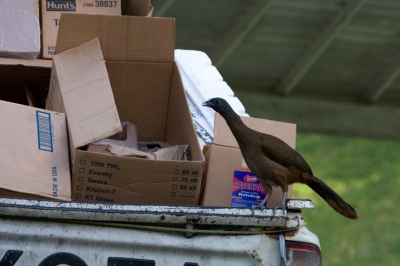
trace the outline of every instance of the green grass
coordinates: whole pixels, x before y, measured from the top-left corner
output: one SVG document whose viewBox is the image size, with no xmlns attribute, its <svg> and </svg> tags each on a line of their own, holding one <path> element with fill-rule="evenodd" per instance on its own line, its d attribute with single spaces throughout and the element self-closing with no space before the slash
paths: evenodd
<svg viewBox="0 0 400 266">
<path fill-rule="evenodd" d="M 308 162 L 316 176 L 320 178 L 338 193 L 347 202 L 354 206 L 359 216 L 359 220 L 349 220 L 338 214 L 307 186 L 296 184 L 293 188 L 292 198 L 309 198 L 314 202 L 315 209 L 303 211 L 307 228 L 318 236 L 321 244 L 324 265 L 330 266 L 355 265 L 399 265 L 400 257 L 400 142 L 385 140 L 378 140 L 309 134 L 299 134 L 297 138 L 297 149 Z"/>
</svg>

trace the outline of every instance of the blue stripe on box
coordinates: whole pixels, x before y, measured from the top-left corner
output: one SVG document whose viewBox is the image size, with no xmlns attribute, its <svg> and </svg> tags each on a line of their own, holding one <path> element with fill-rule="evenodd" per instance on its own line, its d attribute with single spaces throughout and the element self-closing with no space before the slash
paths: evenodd
<svg viewBox="0 0 400 266">
<path fill-rule="evenodd" d="M 37 127 L 38 145 L 38 149 L 44 151 L 53 152 L 53 143 L 51 123 L 51 114 L 46 112 L 40 111 L 37 110 L 36 113 Z"/>
</svg>

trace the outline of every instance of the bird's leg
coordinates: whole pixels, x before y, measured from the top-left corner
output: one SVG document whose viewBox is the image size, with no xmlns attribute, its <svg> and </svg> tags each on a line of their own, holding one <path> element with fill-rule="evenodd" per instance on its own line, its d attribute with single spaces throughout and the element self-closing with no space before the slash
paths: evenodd
<svg viewBox="0 0 400 266">
<path fill-rule="evenodd" d="M 275 217 L 275 213 L 277 209 L 282 209 L 284 217 L 285 216 L 287 216 L 286 205 L 286 198 L 287 192 L 283 192 L 282 201 L 282 205 L 280 206 L 276 206 L 274 209 L 274 215 Z"/>
<path fill-rule="evenodd" d="M 252 213 L 254 218 L 255 216 L 255 209 L 260 208 L 261 212 L 264 208 L 265 210 L 265 204 L 267 200 L 271 195 L 271 193 L 268 193 L 259 205 L 253 205 L 252 208 Z"/>
</svg>

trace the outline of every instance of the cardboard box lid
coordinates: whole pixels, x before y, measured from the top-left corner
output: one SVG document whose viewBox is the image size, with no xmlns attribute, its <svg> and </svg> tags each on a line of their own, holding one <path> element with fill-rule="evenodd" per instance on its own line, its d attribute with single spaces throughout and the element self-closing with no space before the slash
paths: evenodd
<svg viewBox="0 0 400 266">
<path fill-rule="evenodd" d="M 97 15 L 63 13 L 61 16 L 56 46 L 56 54 L 77 46 L 88 41 L 98 37 L 102 48 L 103 55 L 106 60 L 141 62 L 174 63 L 175 35 L 175 19 L 171 18 L 159 18 L 143 17 L 121 16 Z"/>
<path fill-rule="evenodd" d="M 251 128 L 258 131 L 278 137 L 289 145 L 293 148 L 295 148 L 296 134 L 296 124 L 275 121 L 263 119 L 248 117 L 240 117 L 246 125 Z M 238 148 L 238 144 L 225 121 L 222 116 L 216 113 L 215 118 L 215 124 L 214 128 L 215 134 L 213 143 L 220 145 Z"/>
<path fill-rule="evenodd" d="M 122 131 L 121 125 L 107 71 L 99 41 L 97 38 L 81 45 L 58 54 L 53 57 L 53 65 L 49 96 L 46 108 L 60 112 L 64 111 L 67 115 L 68 128 L 73 147 L 77 148 L 98 140 L 108 137 Z"/>
</svg>

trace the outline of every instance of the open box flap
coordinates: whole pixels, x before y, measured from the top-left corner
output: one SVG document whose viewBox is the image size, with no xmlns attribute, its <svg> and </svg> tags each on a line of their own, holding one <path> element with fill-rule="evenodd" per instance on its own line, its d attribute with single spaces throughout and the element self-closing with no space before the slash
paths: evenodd
<svg viewBox="0 0 400 266">
<path fill-rule="evenodd" d="M 49 95 L 47 100 L 46 107 L 48 109 L 60 112 L 65 112 L 67 116 L 68 128 L 70 135 L 70 139 L 74 148 L 80 147 L 90 143 L 110 136 L 122 131 L 121 126 L 112 91 L 99 40 L 97 38 L 81 45 L 58 54 L 53 57 L 53 64 Z"/>
<path fill-rule="evenodd" d="M 140 17 L 124 16 L 96 15 L 63 13 L 61 17 L 56 47 L 56 54 L 98 37 L 100 42 L 105 60 L 118 61 L 146 62 L 165 63 L 174 63 L 175 35 L 175 19 L 171 18 L 158 18 Z"/>
</svg>

